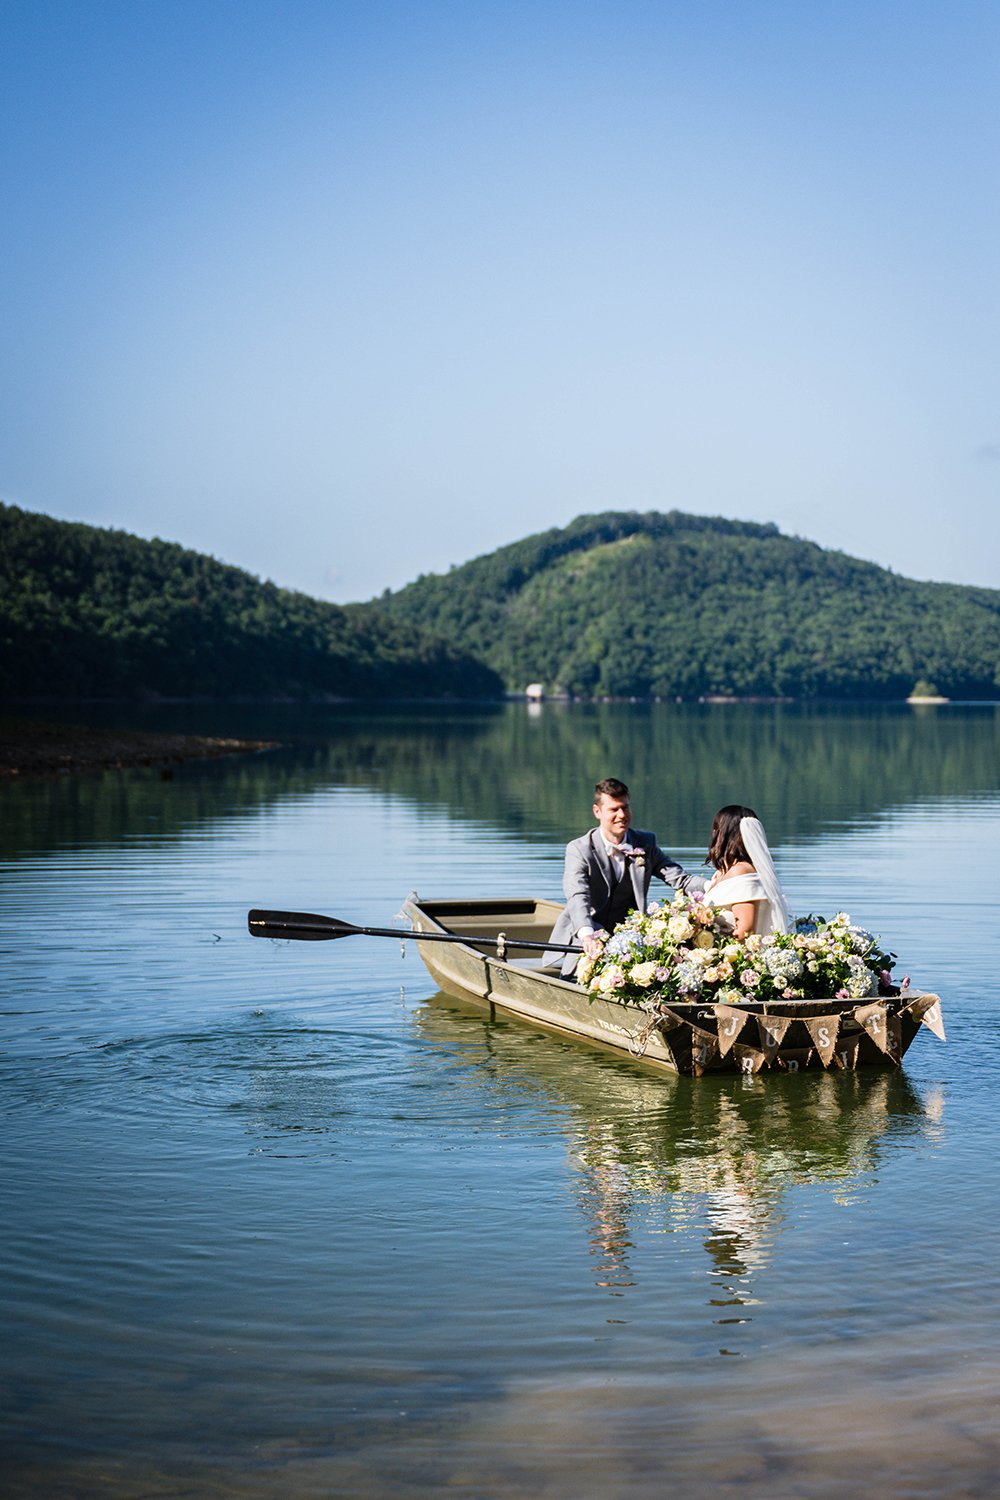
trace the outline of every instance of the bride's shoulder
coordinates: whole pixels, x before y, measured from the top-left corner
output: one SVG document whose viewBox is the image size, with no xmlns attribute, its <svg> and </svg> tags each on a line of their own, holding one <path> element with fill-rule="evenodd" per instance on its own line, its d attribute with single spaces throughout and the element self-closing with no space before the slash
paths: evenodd
<svg viewBox="0 0 1000 1500">
<path fill-rule="evenodd" d="M 757 899 L 760 882 L 755 866 L 748 861 L 739 861 L 724 871 L 719 870 L 706 889 L 706 893 L 718 893 L 720 899 L 736 901 L 743 899 Z"/>
</svg>

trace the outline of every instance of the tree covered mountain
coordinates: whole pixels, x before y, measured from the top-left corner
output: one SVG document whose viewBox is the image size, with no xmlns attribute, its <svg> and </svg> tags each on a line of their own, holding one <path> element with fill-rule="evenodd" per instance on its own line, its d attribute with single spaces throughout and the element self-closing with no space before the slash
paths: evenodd
<svg viewBox="0 0 1000 1500">
<path fill-rule="evenodd" d="M 606 512 L 533 536 L 364 605 L 338 607 L 278 587 L 177 545 L 50 518 L 0 504 L 0 697 L 164 697 L 488 698 L 541 680 L 549 690 L 590 697 L 678 697 L 902 698 L 922 679 L 952 698 L 1000 698 L 1000 591 L 920 582 L 779 532 L 775 526 L 680 514 Z"/>
<path fill-rule="evenodd" d="M 904 698 L 920 679 L 950 697 L 1000 697 L 1000 591 L 908 580 L 877 566 L 781 533 L 774 526 L 681 514 L 608 512 L 527 538 L 440 575 L 428 575 L 377 602 L 383 616 L 446 635 L 498 671 L 510 691 L 540 680 L 548 690 L 587 696 L 775 696 L 801 698 Z"/>
<path fill-rule="evenodd" d="M 338 607 L 257 580 L 250 574 L 174 544 L 50 518 L 0 504 L 0 695 L 7 698 L 194 697 L 496 697 L 503 689 L 495 673 L 459 646 L 369 606 Z"/>
</svg>

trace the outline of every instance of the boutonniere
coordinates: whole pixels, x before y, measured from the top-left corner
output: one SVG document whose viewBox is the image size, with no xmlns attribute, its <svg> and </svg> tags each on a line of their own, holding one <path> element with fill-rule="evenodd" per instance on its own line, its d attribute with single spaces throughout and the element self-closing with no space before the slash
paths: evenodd
<svg viewBox="0 0 1000 1500">
<path fill-rule="evenodd" d="M 643 869 L 645 865 L 645 852 L 641 846 L 634 846 L 624 843 L 619 846 L 618 852 L 624 857 L 626 861 L 632 860 L 639 869 Z"/>
</svg>

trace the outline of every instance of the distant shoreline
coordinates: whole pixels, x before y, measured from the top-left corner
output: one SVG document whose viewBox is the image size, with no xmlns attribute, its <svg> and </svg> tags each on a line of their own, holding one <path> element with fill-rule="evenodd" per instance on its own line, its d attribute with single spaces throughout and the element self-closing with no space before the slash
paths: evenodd
<svg viewBox="0 0 1000 1500">
<path fill-rule="evenodd" d="M 152 768 L 164 771 L 187 761 L 247 753 L 276 748 L 278 742 L 169 733 L 112 730 L 17 719 L 0 719 L 0 782 L 34 778 L 46 778 L 121 769 Z"/>
</svg>

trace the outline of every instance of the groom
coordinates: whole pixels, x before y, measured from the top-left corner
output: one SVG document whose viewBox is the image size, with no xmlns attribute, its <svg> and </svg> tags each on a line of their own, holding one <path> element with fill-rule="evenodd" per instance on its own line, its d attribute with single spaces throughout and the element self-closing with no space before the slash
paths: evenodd
<svg viewBox="0 0 1000 1500">
<path fill-rule="evenodd" d="M 593 811 L 598 827 L 567 844 L 563 884 L 567 903 L 551 932 L 549 942 L 580 943 L 586 951 L 597 929 L 611 930 L 623 921 L 629 910 L 644 911 L 651 879 L 654 874 L 671 886 L 693 893 L 704 889 L 704 879 L 687 874 L 657 843 L 655 834 L 631 828 L 628 786 L 613 777 L 597 782 Z M 567 954 L 562 955 L 562 977 L 572 980 L 579 955 Z M 549 953 L 546 960 L 558 960 L 560 955 Z"/>
</svg>

